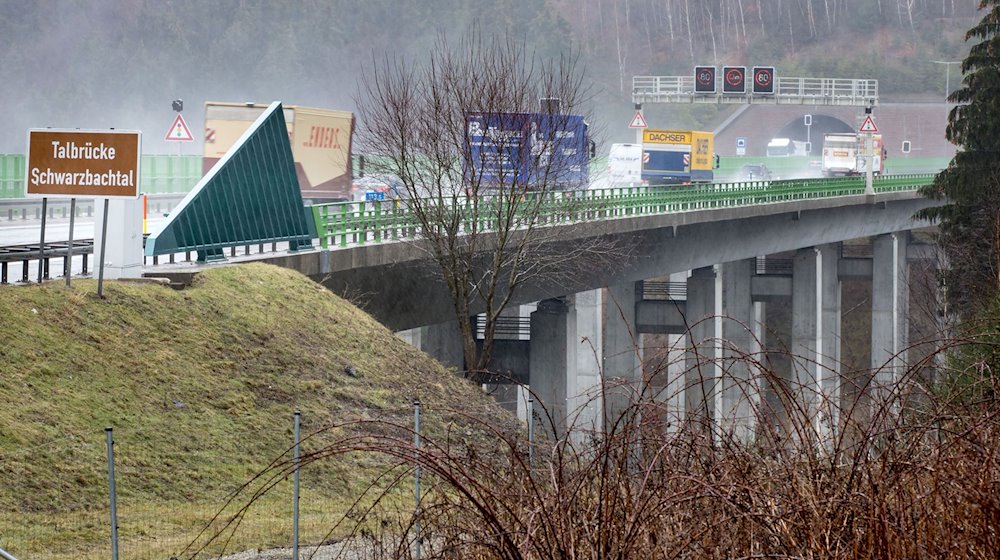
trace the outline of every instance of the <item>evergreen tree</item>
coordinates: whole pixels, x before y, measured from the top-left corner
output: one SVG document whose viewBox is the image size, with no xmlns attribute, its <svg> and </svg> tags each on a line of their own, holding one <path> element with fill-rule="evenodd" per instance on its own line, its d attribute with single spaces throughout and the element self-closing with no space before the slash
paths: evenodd
<svg viewBox="0 0 1000 560">
<path fill-rule="evenodd" d="M 961 316 L 970 317 L 1000 292 L 1000 269 L 997 264 L 1000 253 L 1000 0 L 981 0 L 979 9 L 987 11 L 981 21 L 967 32 L 965 40 L 974 42 L 961 67 L 963 75 L 961 87 L 950 94 L 949 101 L 957 104 L 949 114 L 946 138 L 960 147 L 950 166 L 939 174 L 932 185 L 924 189 L 924 194 L 933 198 L 947 200 L 945 205 L 925 210 L 921 215 L 940 221 L 942 241 L 950 266 L 945 274 L 949 301 Z"/>
</svg>

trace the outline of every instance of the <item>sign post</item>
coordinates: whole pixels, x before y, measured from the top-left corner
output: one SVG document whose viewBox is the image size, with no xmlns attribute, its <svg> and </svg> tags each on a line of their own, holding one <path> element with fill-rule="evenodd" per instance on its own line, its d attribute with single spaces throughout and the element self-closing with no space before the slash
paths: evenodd
<svg viewBox="0 0 1000 560">
<path fill-rule="evenodd" d="M 865 119 L 859 128 L 859 132 L 864 133 L 865 137 L 865 152 L 864 156 L 866 163 L 866 180 L 865 195 L 874 196 L 873 179 L 874 154 L 873 147 L 873 135 L 879 131 L 871 115 L 867 114 Z"/>
<path fill-rule="evenodd" d="M 636 111 L 635 115 L 629 123 L 628 127 L 636 130 L 636 143 L 642 145 L 642 138 L 643 130 L 647 128 L 647 123 L 642 112 L 641 105 L 636 105 Z"/>
<path fill-rule="evenodd" d="M 69 196 L 73 200 L 77 197 L 104 198 L 103 232 L 99 263 L 98 295 L 103 298 L 103 279 L 109 198 L 137 198 L 141 155 L 141 133 L 137 131 L 99 130 L 28 129 L 28 154 L 26 160 L 26 196 L 35 198 L 41 197 L 44 203 L 49 195 Z M 75 211 L 75 205 L 71 205 L 71 212 Z M 42 238 L 44 241 L 44 221 Z"/>
<path fill-rule="evenodd" d="M 178 112 L 164 139 L 166 141 L 170 141 L 177 142 L 178 150 L 178 155 L 181 155 L 181 147 L 183 142 L 192 142 L 194 138 L 180 111 L 183 107 L 183 103 L 179 100 L 174 100 L 174 110 Z"/>
</svg>

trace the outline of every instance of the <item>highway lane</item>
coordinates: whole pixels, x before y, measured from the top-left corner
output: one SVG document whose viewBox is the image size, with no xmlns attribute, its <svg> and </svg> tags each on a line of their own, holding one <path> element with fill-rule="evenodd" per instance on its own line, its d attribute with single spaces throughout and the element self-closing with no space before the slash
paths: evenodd
<svg viewBox="0 0 1000 560">
<path fill-rule="evenodd" d="M 28 220 L 0 221 L 0 246 L 19 245 L 39 242 L 41 230 L 41 220 Z M 69 237 L 69 218 L 59 218 L 46 220 L 45 242 L 67 241 Z M 95 225 L 100 223 L 96 217 L 79 217 L 75 219 L 73 239 L 86 239 L 94 237 Z M 167 219 L 161 216 L 148 220 L 148 230 L 152 230 Z"/>
<path fill-rule="evenodd" d="M 40 241 L 41 220 L 28 219 L 30 220 L 0 221 L 0 246 L 36 244 Z M 69 218 L 58 218 L 46 220 L 45 243 L 64 242 L 69 239 Z M 73 232 L 74 240 L 94 238 L 94 229 L 100 225 L 99 220 L 92 217 L 77 217 L 74 223 Z M 23 262 L 8 262 L 7 282 L 13 284 L 21 282 L 23 273 Z M 63 276 L 63 257 L 50 258 L 49 276 L 52 280 Z M 82 274 L 84 259 L 82 255 L 72 258 L 72 275 L 77 276 Z M 28 277 L 30 282 L 36 282 L 38 273 L 38 261 L 28 261 Z M 87 259 L 88 275 L 96 275 L 95 257 L 91 254 Z M 151 231 L 166 219 L 162 215 L 148 221 L 148 229 Z"/>
</svg>

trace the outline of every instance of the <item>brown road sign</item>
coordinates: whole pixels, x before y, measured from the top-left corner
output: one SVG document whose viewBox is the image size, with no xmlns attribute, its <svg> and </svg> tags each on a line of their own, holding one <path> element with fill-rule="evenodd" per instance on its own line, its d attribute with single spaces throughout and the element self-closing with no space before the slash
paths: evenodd
<svg viewBox="0 0 1000 560">
<path fill-rule="evenodd" d="M 101 130 L 97 131 L 44 129 L 30 129 L 28 133 L 28 152 L 26 173 L 27 195 L 37 197 L 57 196 L 76 197 L 137 197 L 140 167 L 141 133 L 136 131 Z"/>
</svg>

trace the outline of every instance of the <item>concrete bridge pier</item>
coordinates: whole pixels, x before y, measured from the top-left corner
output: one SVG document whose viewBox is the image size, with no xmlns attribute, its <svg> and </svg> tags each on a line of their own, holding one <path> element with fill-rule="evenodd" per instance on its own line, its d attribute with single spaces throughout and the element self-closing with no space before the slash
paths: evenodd
<svg viewBox="0 0 1000 560">
<path fill-rule="evenodd" d="M 635 328 L 636 320 L 636 282 L 625 282 L 617 285 L 607 286 L 606 297 L 602 303 L 603 315 L 602 374 L 604 378 L 604 421 L 605 431 L 619 431 L 623 423 L 631 420 L 623 417 L 639 400 L 645 391 L 642 375 L 641 356 L 641 337 Z"/>
<path fill-rule="evenodd" d="M 571 387 L 575 386 L 577 366 L 577 323 L 576 310 L 570 301 L 571 297 L 545 299 L 538 303 L 537 309 L 530 315 L 530 326 L 531 348 L 529 358 L 529 385 L 539 404 L 536 419 L 541 421 L 540 427 L 547 430 L 558 440 L 568 437 L 568 404 Z"/>
<path fill-rule="evenodd" d="M 400 336 L 447 367 L 451 367 L 460 370 L 464 369 L 464 356 L 462 340 L 457 320 L 448 322 L 420 327 L 403 332 Z"/>
<path fill-rule="evenodd" d="M 755 270 L 755 259 L 745 259 L 721 264 L 723 298 L 722 323 L 723 349 L 722 353 L 721 410 L 718 416 L 720 423 L 719 427 L 724 437 L 731 437 L 742 443 L 749 443 L 755 435 L 760 396 L 759 371 L 753 364 L 760 354 L 759 319 L 755 314 L 756 308 L 751 296 L 751 280 Z"/>
<path fill-rule="evenodd" d="M 575 443 L 583 442 L 587 436 L 603 429 L 603 398 L 601 393 L 602 381 L 601 365 L 603 360 L 602 290 L 596 289 L 574 294 L 572 298 L 577 320 L 576 334 L 577 340 L 569 343 L 576 343 L 576 375 L 568 381 L 568 424 Z"/>
<path fill-rule="evenodd" d="M 686 300 L 679 298 L 675 300 L 671 297 L 665 302 L 643 302 L 637 312 L 636 327 L 637 331 L 645 333 L 644 337 L 658 337 L 657 342 L 666 346 L 656 346 L 643 342 L 643 360 L 644 374 L 649 383 L 655 403 L 661 430 L 666 433 L 676 433 L 683 424 L 685 417 L 686 350 L 687 330 L 685 323 L 686 309 Z M 669 279 L 670 284 L 686 283 L 690 271 L 670 274 Z M 649 317 L 648 308 L 653 305 L 658 305 L 663 309 L 654 317 Z"/>
<path fill-rule="evenodd" d="M 872 316 L 871 367 L 873 372 L 872 387 L 873 407 L 879 407 L 886 402 L 907 368 L 909 276 L 907 253 L 909 242 L 909 230 L 876 237 L 873 242 L 872 277 Z"/>
<path fill-rule="evenodd" d="M 685 400 L 686 422 L 696 428 L 700 426 L 706 430 L 719 424 L 717 414 L 722 411 L 722 393 L 719 389 L 720 369 L 720 343 L 722 336 L 721 308 L 722 285 L 714 267 L 704 267 L 693 270 L 687 282 L 686 320 L 688 325 L 687 346 L 685 361 Z"/>
<path fill-rule="evenodd" d="M 791 422 L 791 428 L 796 435 L 810 441 L 831 443 L 838 424 L 840 374 L 840 283 L 838 275 L 839 243 L 797 250 L 793 260 L 792 297 L 792 375 L 790 393 L 793 400 L 787 413 Z"/>
</svg>

